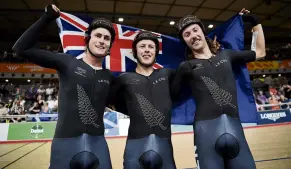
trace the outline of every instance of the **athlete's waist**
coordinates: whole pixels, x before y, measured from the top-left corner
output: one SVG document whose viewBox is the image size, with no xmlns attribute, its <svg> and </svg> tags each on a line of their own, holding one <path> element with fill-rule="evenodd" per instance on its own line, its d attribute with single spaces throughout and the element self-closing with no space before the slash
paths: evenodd
<svg viewBox="0 0 291 169">
<path fill-rule="evenodd" d="M 138 130 L 129 130 L 127 139 L 139 139 L 148 137 L 152 135 L 160 138 L 171 139 L 171 130 L 161 131 L 142 131 L 142 132 Z"/>
<path fill-rule="evenodd" d="M 57 126 L 56 128 L 54 137 L 57 138 L 68 138 L 75 137 L 79 136 L 83 134 L 86 134 L 94 136 L 104 136 L 104 125 L 100 125 L 98 128 L 94 127 L 85 127 L 85 125 L 68 125 L 64 126 Z"/>
<path fill-rule="evenodd" d="M 219 111 L 209 111 L 211 112 L 203 111 L 196 111 L 195 116 L 195 121 L 199 121 L 210 120 L 215 119 L 223 115 L 226 115 L 233 118 L 239 119 L 239 115 L 238 111 L 227 112 Z"/>
</svg>

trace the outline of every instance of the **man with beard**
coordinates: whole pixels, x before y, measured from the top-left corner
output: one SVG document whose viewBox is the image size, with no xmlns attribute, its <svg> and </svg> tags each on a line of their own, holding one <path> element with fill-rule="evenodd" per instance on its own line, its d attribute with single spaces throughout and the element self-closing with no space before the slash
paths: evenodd
<svg viewBox="0 0 291 169">
<path fill-rule="evenodd" d="M 159 42 L 157 36 L 150 32 L 144 31 L 137 34 L 132 44 L 133 54 L 137 61 L 137 66 L 135 72 L 129 72 L 119 75 L 115 80 L 113 84 L 110 96 L 114 99 L 110 101 L 116 108 L 116 110 L 129 116 L 130 118 L 130 123 L 125 151 L 124 154 L 124 169 L 176 169 L 176 168 L 173 156 L 173 151 L 171 139 L 171 111 L 172 105 L 170 91 L 170 84 L 174 74 L 173 70 L 164 68 L 155 70 L 153 65 L 159 52 Z"/>
<path fill-rule="evenodd" d="M 43 67 L 56 69 L 59 75 L 60 87 L 58 105 L 58 119 L 55 134 L 52 142 L 50 164 L 50 169 L 75 169 L 79 168 L 88 169 L 94 168 L 111 169 L 112 167 L 107 143 L 104 137 L 104 132 L 103 115 L 106 104 L 108 93 L 113 76 L 110 71 L 102 68 L 102 61 L 108 54 L 115 37 L 115 32 L 111 22 L 103 18 L 96 19 L 90 24 L 86 33 L 87 36 L 85 40 L 87 47 L 84 58 L 79 60 L 70 55 L 61 53 L 54 53 L 49 51 L 33 48 L 41 31 L 45 29 L 48 24 L 56 19 L 60 16 L 60 10 L 54 5 L 49 5 L 45 8 L 45 12 L 38 21 L 34 24 L 21 36 L 13 47 L 14 52 Z"/>
</svg>

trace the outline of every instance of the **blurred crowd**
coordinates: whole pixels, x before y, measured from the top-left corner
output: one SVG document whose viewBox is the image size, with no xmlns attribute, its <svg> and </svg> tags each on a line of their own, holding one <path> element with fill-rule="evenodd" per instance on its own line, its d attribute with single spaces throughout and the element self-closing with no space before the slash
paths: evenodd
<svg viewBox="0 0 291 169">
<path fill-rule="evenodd" d="M 42 83 L 26 85 L 15 85 L 7 83 L 2 83 L 4 84 L 0 84 L 0 116 L 10 115 L 41 114 L 57 114 L 58 108 L 58 86 L 54 83 L 50 83 L 46 84 Z M 291 80 L 286 77 L 275 75 L 269 75 L 266 77 L 258 76 L 252 79 L 252 83 L 257 109 L 259 111 L 277 110 L 291 108 L 291 86 L 290 84 Z M 0 122 L 13 122 L 32 121 L 36 120 L 33 118 L 29 118 L 14 118 L 0 119 Z M 57 119 L 53 117 L 41 117 L 40 121 L 50 121 Z"/>
<path fill-rule="evenodd" d="M 290 108 L 291 100 L 291 88 L 290 81 L 285 77 L 280 77 L 273 78 L 272 76 L 268 76 L 264 78 L 257 78 L 252 81 L 252 85 L 254 90 L 254 96 L 255 98 L 258 111 L 275 110 L 285 109 Z"/>
<path fill-rule="evenodd" d="M 11 115 L 39 114 L 56 114 L 58 109 L 58 86 L 54 84 L 50 84 L 22 85 L 15 85 L 7 83 L 3 83 L 5 84 L 0 84 L 0 116 Z M 3 122 L 7 122 L 7 120 L 11 122 L 15 122 L 28 121 L 35 120 L 30 118 L 13 118 L 5 119 L 1 118 L 0 121 Z M 52 118 L 42 117 L 42 121 L 54 120 Z"/>
<path fill-rule="evenodd" d="M 266 55 L 265 60 L 284 60 L 291 59 L 291 45 L 289 42 L 287 45 L 274 47 L 270 48 L 267 48 L 266 51 Z"/>
</svg>

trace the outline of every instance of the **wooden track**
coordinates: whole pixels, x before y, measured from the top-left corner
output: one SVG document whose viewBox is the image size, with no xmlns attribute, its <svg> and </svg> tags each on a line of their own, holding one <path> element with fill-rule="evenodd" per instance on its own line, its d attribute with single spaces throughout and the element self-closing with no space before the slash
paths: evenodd
<svg viewBox="0 0 291 169">
<path fill-rule="evenodd" d="M 286 125 L 274 126 L 267 126 L 256 128 L 249 128 L 245 129 L 245 134 L 254 157 L 256 161 L 257 169 L 291 169 L 291 124 Z M 49 164 L 51 142 L 38 142 L 36 143 L 24 143 L 4 144 L 0 144 L 0 168 L 11 169 L 47 169 Z M 174 155 L 177 166 L 178 169 L 191 168 L 196 167 L 194 156 L 193 133 L 185 133 L 183 134 L 173 134 L 172 139 L 173 139 Z M 123 154 L 126 138 L 107 138 L 113 165 L 113 169 L 122 169 Z"/>
</svg>

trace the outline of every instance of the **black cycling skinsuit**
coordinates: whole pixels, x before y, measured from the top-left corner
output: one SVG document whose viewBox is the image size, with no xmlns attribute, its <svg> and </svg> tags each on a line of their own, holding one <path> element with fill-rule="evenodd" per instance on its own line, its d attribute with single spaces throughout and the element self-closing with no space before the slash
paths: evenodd
<svg viewBox="0 0 291 169">
<path fill-rule="evenodd" d="M 54 137 L 52 143 L 51 152 L 50 169 L 73 169 L 78 168 L 111 169 L 112 167 L 108 147 L 104 135 L 104 131 L 103 116 L 106 103 L 110 86 L 113 76 L 109 71 L 104 69 L 100 70 L 96 70 L 92 68 L 82 60 L 78 60 L 74 57 L 63 53 L 54 53 L 49 51 L 32 48 L 36 41 L 37 37 L 53 19 L 45 13 L 42 17 L 23 34 L 16 43 L 13 48 L 15 52 L 33 62 L 43 67 L 56 69 L 59 76 L 60 85 L 58 109 L 58 119 Z"/>
<path fill-rule="evenodd" d="M 115 100 L 117 111 L 127 114 L 130 118 L 130 123 L 124 157 L 124 169 L 176 169 L 176 168 L 173 156 L 173 151 L 171 139 L 171 112 L 172 104 L 170 92 L 170 84 L 174 74 L 174 70 L 164 68 L 162 69 L 154 70 L 150 76 L 146 76 L 136 73 L 125 73 L 118 76 L 113 84 L 113 89 L 109 92 L 112 92 L 113 98 L 117 98 L 118 101 Z"/>
<path fill-rule="evenodd" d="M 191 59 L 180 64 L 177 75 L 172 86 L 172 92 L 176 92 L 179 91 L 179 83 L 187 81 L 191 86 L 192 90 L 192 94 L 195 99 L 197 108 L 195 116 L 194 129 L 194 140 L 197 150 L 196 159 L 198 168 L 203 169 L 254 169 L 256 168 L 253 157 L 248 146 L 239 117 L 237 100 L 236 85 L 232 69 L 236 62 L 247 62 L 254 61 L 256 57 L 255 51 L 241 51 L 223 50 L 215 56 L 209 59 Z"/>
</svg>

